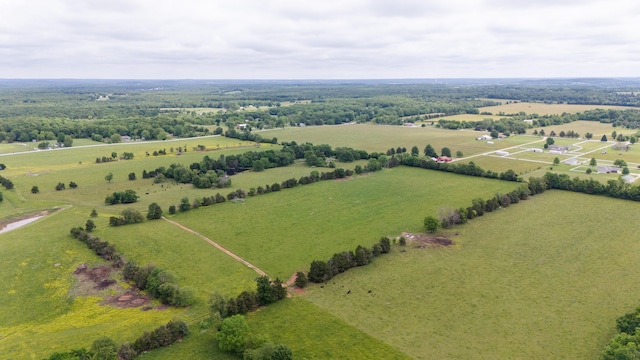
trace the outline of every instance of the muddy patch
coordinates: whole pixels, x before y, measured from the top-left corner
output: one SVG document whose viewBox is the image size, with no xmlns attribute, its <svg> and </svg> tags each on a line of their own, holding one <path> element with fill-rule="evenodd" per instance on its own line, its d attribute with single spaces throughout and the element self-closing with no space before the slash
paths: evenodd
<svg viewBox="0 0 640 360">
<path fill-rule="evenodd" d="M 19 228 L 46 216 L 52 213 L 57 210 L 45 210 L 37 212 L 26 214 L 19 216 L 0 220 L 0 234 Z"/>
<path fill-rule="evenodd" d="M 76 286 L 69 292 L 73 296 L 105 296 L 102 304 L 122 308 L 128 308 L 141 307 L 149 305 L 151 301 L 150 297 L 141 293 L 134 289 L 125 289 L 119 285 L 112 275 L 116 272 L 110 265 L 102 265 L 91 268 L 85 264 L 80 264 L 73 273 L 78 279 Z"/>
<path fill-rule="evenodd" d="M 404 232 L 403 231 L 402 236 L 408 241 L 406 242 L 416 248 L 452 246 L 454 243 L 454 241 L 446 237 L 442 236 L 438 236 L 426 234 L 416 234 Z"/>
</svg>

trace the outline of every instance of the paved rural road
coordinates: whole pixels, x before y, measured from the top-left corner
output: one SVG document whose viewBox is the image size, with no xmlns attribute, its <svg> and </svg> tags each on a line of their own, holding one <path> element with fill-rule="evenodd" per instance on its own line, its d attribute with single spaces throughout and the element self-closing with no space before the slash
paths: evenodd
<svg viewBox="0 0 640 360">
<path fill-rule="evenodd" d="M 184 230 L 194 234 L 201 238 L 220 250 L 233 258 L 237 261 L 243 264 L 252 269 L 260 275 L 269 277 L 265 272 L 254 265 L 243 259 L 229 250 L 223 247 L 219 244 L 213 241 L 207 237 L 189 228 L 184 226 L 181 224 L 163 217 L 162 219 L 170 223 L 183 229 Z"/>
</svg>

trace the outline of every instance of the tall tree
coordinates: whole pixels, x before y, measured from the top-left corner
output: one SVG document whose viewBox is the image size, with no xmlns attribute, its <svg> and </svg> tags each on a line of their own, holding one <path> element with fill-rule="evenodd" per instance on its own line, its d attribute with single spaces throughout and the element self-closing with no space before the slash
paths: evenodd
<svg viewBox="0 0 640 360">
<path fill-rule="evenodd" d="M 424 152 L 425 156 L 430 157 L 436 157 L 438 156 L 434 148 L 429 144 L 425 146 Z"/>
</svg>

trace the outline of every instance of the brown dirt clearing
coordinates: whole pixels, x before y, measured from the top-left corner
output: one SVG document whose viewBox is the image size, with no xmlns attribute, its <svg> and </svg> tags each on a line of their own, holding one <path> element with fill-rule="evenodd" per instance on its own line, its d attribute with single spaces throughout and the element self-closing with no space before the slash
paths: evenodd
<svg viewBox="0 0 640 360">
<path fill-rule="evenodd" d="M 151 300 L 149 296 L 140 293 L 134 289 L 125 289 L 120 286 L 115 279 L 112 279 L 111 275 L 114 270 L 110 265 L 101 265 L 91 268 L 84 264 L 80 264 L 73 273 L 78 279 L 77 283 L 70 292 L 72 296 L 104 296 L 110 294 L 104 298 L 102 304 L 122 308 L 142 307 L 149 304 Z M 116 295 L 109 295 L 114 293 Z"/>
<path fill-rule="evenodd" d="M 454 244 L 453 240 L 443 236 L 438 236 L 427 234 L 415 234 L 406 232 L 402 232 L 402 236 L 408 241 L 406 242 L 416 248 L 435 247 L 446 246 L 450 246 Z"/>
</svg>

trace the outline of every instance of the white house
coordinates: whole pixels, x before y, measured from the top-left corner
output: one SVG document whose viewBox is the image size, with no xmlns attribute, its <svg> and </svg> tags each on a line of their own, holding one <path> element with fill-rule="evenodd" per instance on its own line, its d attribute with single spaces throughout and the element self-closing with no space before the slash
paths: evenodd
<svg viewBox="0 0 640 360">
<path fill-rule="evenodd" d="M 476 138 L 476 140 L 492 140 L 493 138 L 489 135 L 483 135 L 481 136 Z"/>
</svg>

